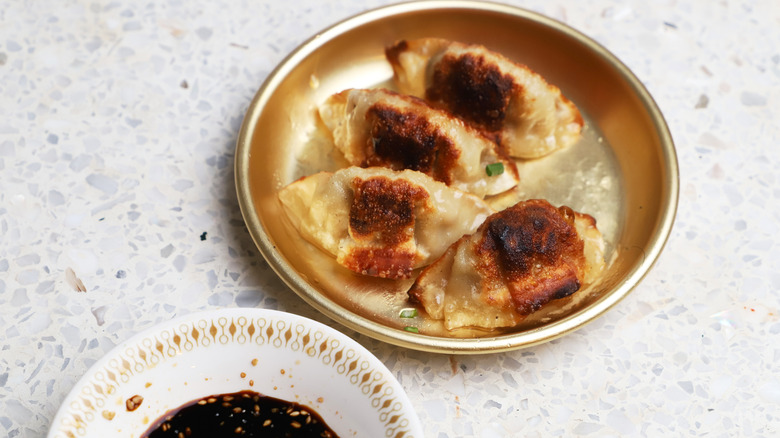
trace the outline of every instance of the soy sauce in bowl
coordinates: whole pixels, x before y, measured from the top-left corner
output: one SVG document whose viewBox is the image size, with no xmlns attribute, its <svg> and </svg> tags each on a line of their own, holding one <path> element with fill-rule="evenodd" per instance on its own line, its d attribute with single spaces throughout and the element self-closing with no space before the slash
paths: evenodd
<svg viewBox="0 0 780 438">
<path fill-rule="evenodd" d="M 332 430 L 314 410 L 301 404 L 263 395 L 252 391 L 242 391 L 234 393 L 214 395 L 195 400 L 170 411 L 154 422 L 141 438 L 256 437 L 323 438 L 338 438 L 337 434 Z"/>
</svg>

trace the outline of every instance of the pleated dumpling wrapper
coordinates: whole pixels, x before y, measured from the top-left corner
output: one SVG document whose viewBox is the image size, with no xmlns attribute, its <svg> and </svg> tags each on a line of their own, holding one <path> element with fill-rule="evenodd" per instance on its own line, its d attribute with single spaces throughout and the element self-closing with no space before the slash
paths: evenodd
<svg viewBox="0 0 780 438">
<path fill-rule="evenodd" d="M 321 119 L 332 134 L 335 146 L 342 152 L 350 164 L 363 167 L 378 166 L 399 170 L 410 169 L 422 172 L 448 185 L 481 197 L 502 193 L 516 186 L 519 180 L 516 165 L 506 154 L 500 152 L 496 144 L 459 119 L 444 111 L 434 109 L 421 99 L 398 94 L 384 89 L 349 89 L 328 98 L 319 108 Z M 502 172 L 486 172 L 487 166 L 499 166 Z"/>
<path fill-rule="evenodd" d="M 414 170 L 396 171 L 380 167 L 362 168 L 353 166 L 332 173 L 322 172 L 302 178 L 283 188 L 279 193 L 279 198 L 291 223 L 305 239 L 336 257 L 339 264 L 357 273 L 378 277 L 397 279 L 410 277 L 414 269 L 427 265 L 444 253 L 448 246 L 465 234 L 472 233 L 493 211 L 482 199 L 450 187 Z"/>
<path fill-rule="evenodd" d="M 592 216 L 575 212 L 566 206 L 557 208 L 544 200 L 524 201 L 490 216 L 475 233 L 461 238 L 448 249 L 441 258 L 423 270 L 409 291 L 410 301 L 421 304 L 431 318 L 442 321 L 448 330 L 464 327 L 490 329 L 515 326 L 550 301 L 571 295 L 582 287 L 593 283 L 604 269 L 604 241 Z"/>
<path fill-rule="evenodd" d="M 437 38 L 427 38 L 414 40 L 403 40 L 386 49 L 386 56 L 393 68 L 396 85 L 402 93 L 424 98 L 434 106 L 446 109 L 496 139 L 511 156 L 527 159 L 537 158 L 575 143 L 580 137 L 584 120 L 575 105 L 563 95 L 558 87 L 547 83 L 543 77 L 528 68 L 480 45 L 470 45 Z"/>
</svg>

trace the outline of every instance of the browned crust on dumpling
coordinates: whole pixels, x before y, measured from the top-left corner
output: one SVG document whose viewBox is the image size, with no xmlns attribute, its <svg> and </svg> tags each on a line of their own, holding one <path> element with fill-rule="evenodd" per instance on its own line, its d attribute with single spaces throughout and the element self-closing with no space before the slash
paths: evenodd
<svg viewBox="0 0 780 438">
<path fill-rule="evenodd" d="M 351 270 L 369 275 L 387 278 L 408 278 L 411 274 L 416 258 L 414 248 L 404 244 L 413 239 L 415 220 L 414 214 L 415 204 L 426 200 L 429 196 L 426 191 L 404 180 L 394 180 L 384 177 L 375 177 L 364 180 L 358 177 L 353 180 L 355 191 L 349 214 L 349 233 L 358 242 L 372 243 L 376 245 L 355 248 L 343 259 L 343 265 Z"/>
<path fill-rule="evenodd" d="M 379 103 L 372 106 L 368 111 L 366 117 L 372 120 L 371 137 L 367 146 L 367 156 L 361 167 L 377 166 L 386 167 L 396 170 L 409 169 L 423 172 L 448 185 L 452 184 L 453 170 L 456 166 L 459 153 L 451 139 L 441 133 L 439 129 L 428 122 L 427 118 L 410 111 L 401 111 L 391 106 Z M 419 104 L 426 105 L 420 99 Z"/>
<path fill-rule="evenodd" d="M 389 245 L 394 245 L 409 238 L 414 224 L 414 204 L 419 201 L 428 197 L 428 193 L 404 180 L 394 180 L 384 177 L 375 177 L 364 180 L 360 178 L 354 178 L 353 182 L 355 189 L 353 201 L 351 205 L 349 217 L 351 232 L 354 238 L 361 240 L 369 238 L 377 240 Z"/>
<path fill-rule="evenodd" d="M 528 315 L 552 300 L 566 297 L 579 290 L 585 266 L 584 245 L 574 226 L 574 212 L 568 207 L 557 208 L 542 200 L 529 200 L 490 216 L 483 225 L 484 229 L 483 237 L 476 249 L 478 270 L 487 282 L 504 281 L 508 285 L 514 310 L 522 315 Z"/>
<path fill-rule="evenodd" d="M 399 64 L 399 58 L 400 54 L 406 51 L 409 46 L 406 40 L 401 40 L 396 43 L 392 45 L 385 48 L 385 52 L 386 58 L 392 64 Z"/>
<path fill-rule="evenodd" d="M 502 73 L 496 65 L 485 60 L 484 56 L 466 53 L 460 56 L 446 54 L 434 67 L 432 84 L 426 91 L 426 99 L 445 108 L 478 128 L 488 132 L 495 132 L 501 130 L 512 95 L 521 86 L 515 83 L 512 77 Z"/>
<path fill-rule="evenodd" d="M 350 253 L 343 261 L 343 266 L 355 272 L 370 276 L 393 279 L 401 279 L 410 278 L 412 271 L 412 267 L 415 261 L 415 254 L 398 248 L 355 248 Z"/>
</svg>

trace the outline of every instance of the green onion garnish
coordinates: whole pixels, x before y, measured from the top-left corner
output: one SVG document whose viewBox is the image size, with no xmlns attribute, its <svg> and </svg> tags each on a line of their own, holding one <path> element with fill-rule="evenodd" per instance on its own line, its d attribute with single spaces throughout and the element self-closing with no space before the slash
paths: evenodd
<svg viewBox="0 0 780 438">
<path fill-rule="evenodd" d="M 419 329 L 416 327 L 411 326 L 407 326 L 403 328 L 405 329 L 403 330 L 414 333 L 419 333 Z"/>
<path fill-rule="evenodd" d="M 413 318 L 417 316 L 417 309 L 411 308 L 407 309 L 402 309 L 400 313 L 400 318 Z"/>
<path fill-rule="evenodd" d="M 488 176 L 494 176 L 502 174 L 504 171 L 504 167 L 503 163 L 499 162 L 495 163 L 494 163 L 487 165 L 485 169 Z"/>
</svg>

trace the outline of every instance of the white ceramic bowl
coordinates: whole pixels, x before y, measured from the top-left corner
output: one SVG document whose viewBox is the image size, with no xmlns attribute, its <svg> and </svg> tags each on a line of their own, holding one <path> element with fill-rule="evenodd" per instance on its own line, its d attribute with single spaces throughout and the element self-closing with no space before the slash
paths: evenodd
<svg viewBox="0 0 780 438">
<path fill-rule="evenodd" d="M 138 437 L 167 412 L 193 400 L 216 394 L 232 393 L 247 390 L 305 405 L 316 411 L 333 430 L 342 437 L 423 437 L 422 428 L 406 394 L 387 368 L 361 345 L 334 329 L 300 316 L 266 309 L 225 309 L 184 316 L 150 328 L 118 346 L 91 367 L 66 398 L 51 425 L 48 438 L 84 437 L 93 438 L 118 437 Z M 125 402 L 136 395 L 144 397 L 139 408 L 129 411 Z"/>
</svg>

